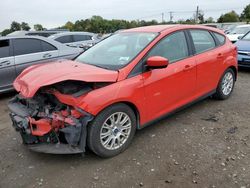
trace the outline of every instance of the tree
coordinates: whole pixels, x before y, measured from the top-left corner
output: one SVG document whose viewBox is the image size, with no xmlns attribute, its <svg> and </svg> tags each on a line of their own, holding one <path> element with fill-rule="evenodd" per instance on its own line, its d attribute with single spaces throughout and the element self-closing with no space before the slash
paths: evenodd
<svg viewBox="0 0 250 188">
<path fill-rule="evenodd" d="M 73 31 L 74 27 L 74 24 L 71 22 L 69 21 L 62 27 L 71 31 Z"/>
<path fill-rule="evenodd" d="M 210 17 L 206 19 L 205 22 L 206 23 L 214 23 L 214 21 L 213 17 Z"/>
<path fill-rule="evenodd" d="M 205 22 L 204 19 L 204 13 L 201 9 L 198 14 L 198 17 L 197 17 L 200 24 L 204 23 Z"/>
<path fill-rule="evenodd" d="M 35 24 L 34 26 L 34 30 L 39 31 L 40 31 L 44 30 L 43 26 L 40 24 Z"/>
<path fill-rule="evenodd" d="M 21 25 L 21 29 L 25 31 L 29 31 L 31 29 L 29 25 L 27 24 L 29 23 L 22 22 Z"/>
<path fill-rule="evenodd" d="M 3 36 L 5 36 L 11 33 L 12 31 L 10 29 L 6 29 L 2 31 L 1 34 Z"/>
<path fill-rule="evenodd" d="M 21 30 L 21 24 L 15 21 L 14 20 L 11 24 L 10 30 L 12 31 L 12 32 Z"/>
<path fill-rule="evenodd" d="M 246 21 L 250 21 L 250 4 L 246 6 L 243 11 L 241 15 L 241 20 Z"/>
<path fill-rule="evenodd" d="M 218 20 L 219 23 L 228 22 L 237 22 L 241 21 L 239 19 L 239 15 L 234 11 L 232 11 L 225 14 L 222 14 Z"/>
</svg>

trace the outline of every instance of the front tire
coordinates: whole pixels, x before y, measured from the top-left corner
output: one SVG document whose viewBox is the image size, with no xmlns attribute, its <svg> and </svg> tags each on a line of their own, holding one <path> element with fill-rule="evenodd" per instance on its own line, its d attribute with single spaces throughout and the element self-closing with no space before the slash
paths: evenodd
<svg viewBox="0 0 250 188">
<path fill-rule="evenodd" d="M 131 142 L 136 131 L 136 117 L 132 109 L 128 105 L 120 103 L 109 107 L 104 110 L 99 114 L 95 118 L 88 128 L 88 135 L 87 142 L 90 149 L 100 157 L 112 157 L 124 151 L 128 147 Z"/>
<path fill-rule="evenodd" d="M 233 91 L 235 83 L 236 77 L 234 76 L 236 76 L 234 72 L 231 68 L 228 68 L 224 73 L 220 81 L 216 90 L 216 94 L 215 92 L 214 97 L 215 98 L 219 100 L 224 100 L 228 98 L 229 98 Z"/>
</svg>

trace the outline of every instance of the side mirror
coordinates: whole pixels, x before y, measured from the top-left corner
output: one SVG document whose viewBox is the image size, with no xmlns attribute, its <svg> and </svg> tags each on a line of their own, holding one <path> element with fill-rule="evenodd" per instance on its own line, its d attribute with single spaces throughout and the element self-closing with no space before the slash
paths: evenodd
<svg viewBox="0 0 250 188">
<path fill-rule="evenodd" d="M 242 40 L 242 36 L 241 36 L 236 37 L 240 40 L 241 38 Z"/>
<path fill-rule="evenodd" d="M 148 68 L 155 69 L 166 68 L 168 66 L 169 62 L 169 60 L 163 57 L 159 56 L 151 56 L 153 57 L 149 57 L 146 62 Z"/>
</svg>

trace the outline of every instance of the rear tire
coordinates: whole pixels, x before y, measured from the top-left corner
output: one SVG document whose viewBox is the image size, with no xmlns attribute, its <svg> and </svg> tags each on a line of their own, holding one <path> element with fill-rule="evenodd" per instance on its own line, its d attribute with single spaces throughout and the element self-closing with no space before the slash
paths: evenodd
<svg viewBox="0 0 250 188">
<path fill-rule="evenodd" d="M 87 143 L 90 149 L 96 154 L 101 157 L 107 158 L 108 157 L 112 157 L 124 151 L 128 147 L 132 140 L 136 131 L 136 117 L 132 109 L 128 105 L 120 103 L 121 104 L 116 104 L 107 108 L 98 114 L 88 127 Z"/>
<path fill-rule="evenodd" d="M 221 78 L 215 93 L 213 97 L 216 99 L 220 100 L 224 100 L 228 98 L 229 98 L 233 91 L 235 83 L 235 75 L 234 71 L 230 68 L 226 70 Z"/>
</svg>

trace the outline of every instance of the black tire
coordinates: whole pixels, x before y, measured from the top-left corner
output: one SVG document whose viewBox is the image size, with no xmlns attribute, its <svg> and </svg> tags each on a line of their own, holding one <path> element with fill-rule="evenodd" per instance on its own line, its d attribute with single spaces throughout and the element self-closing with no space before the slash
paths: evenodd
<svg viewBox="0 0 250 188">
<path fill-rule="evenodd" d="M 108 157 L 112 157 L 119 154 L 125 150 L 128 147 L 132 140 L 136 131 L 136 117 L 133 111 L 128 105 L 121 103 L 110 106 L 98 114 L 88 127 L 88 131 L 87 142 L 89 148 L 96 154 L 101 157 L 108 158 Z M 131 126 L 130 133 L 126 141 L 123 145 L 120 146 L 120 148 L 112 150 L 106 149 L 101 142 L 100 133 L 104 122 L 113 114 L 117 112 L 121 112 L 127 114 L 129 117 L 131 122 Z"/>
<path fill-rule="evenodd" d="M 216 90 L 216 92 L 213 96 L 215 99 L 222 100 L 228 99 L 232 93 L 234 88 L 236 77 L 235 72 L 230 68 L 226 70 L 221 78 Z M 233 78 L 233 83 L 232 88 L 230 92 L 231 93 L 225 94 L 223 91 L 223 81 L 225 76 L 229 74 L 231 74 Z"/>
</svg>

